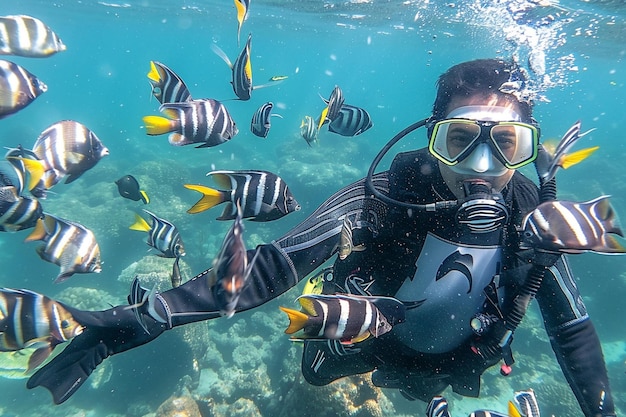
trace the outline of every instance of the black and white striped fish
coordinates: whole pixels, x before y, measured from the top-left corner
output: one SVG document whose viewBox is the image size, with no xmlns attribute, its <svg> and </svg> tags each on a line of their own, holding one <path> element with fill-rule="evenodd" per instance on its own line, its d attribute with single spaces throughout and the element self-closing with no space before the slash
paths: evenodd
<svg viewBox="0 0 626 417">
<path fill-rule="evenodd" d="M 270 120 L 271 116 L 282 117 L 281 115 L 275 114 L 271 114 L 273 107 L 273 102 L 266 102 L 257 109 L 252 118 L 251 123 L 251 129 L 252 133 L 259 137 L 265 138 L 268 134 L 271 126 L 271 122 Z"/>
<path fill-rule="evenodd" d="M 248 16 L 248 12 L 250 0 L 233 0 L 237 10 L 238 29 L 237 30 L 237 43 L 239 46 L 241 28 Z"/>
<path fill-rule="evenodd" d="M 75 273 L 101 273 L 100 249 L 93 232 L 82 225 L 78 223 L 66 220 L 44 213 L 43 220 L 38 220 L 34 230 L 25 240 L 26 242 L 40 240 L 44 241 L 45 245 L 39 246 L 36 250 L 42 259 L 60 266 L 60 273 L 54 282 L 58 283 L 63 282 Z"/>
<path fill-rule="evenodd" d="M 39 96 L 47 91 L 47 86 L 34 75 L 22 67 L 9 61 L 4 60 L 0 60 L 0 119 L 20 111 L 31 103 Z"/>
<path fill-rule="evenodd" d="M 39 182 L 44 173 L 44 165 L 38 158 L 33 151 L 25 149 L 20 145 L 16 148 L 9 148 L 4 160 L 0 162 L 0 185 L 11 185 L 15 187 L 18 195 L 22 195 L 27 187 L 35 197 L 42 197 L 38 193 L 33 191 Z M 28 184 L 25 183 L 28 178 Z"/>
<path fill-rule="evenodd" d="M 351 222 L 348 218 L 349 217 L 345 215 L 343 224 L 340 235 L 340 241 L 338 247 L 338 256 L 340 260 L 344 260 L 354 251 L 361 251 L 365 250 L 365 245 L 361 244 L 354 247 L 352 231 L 353 226 Z"/>
<path fill-rule="evenodd" d="M 0 231 L 18 231 L 34 227 L 39 219 L 43 218 L 43 210 L 38 200 L 18 195 L 17 190 L 12 186 L 2 186 L 0 189 Z"/>
<path fill-rule="evenodd" d="M 513 417 L 515 416 L 511 416 L 507 413 L 503 413 L 495 411 L 489 410 L 477 410 L 469 414 L 469 417 Z"/>
<path fill-rule="evenodd" d="M 340 113 L 345 99 L 342 91 L 339 86 L 335 86 L 328 100 L 322 97 L 322 99 L 326 104 L 326 106 L 322 112 L 319 119 L 318 124 L 318 129 L 320 129 L 325 123 L 334 121 Z"/>
<path fill-rule="evenodd" d="M 313 146 L 310 144 L 317 142 L 318 135 L 319 129 L 311 116 L 306 115 L 301 123 L 300 128 L 301 135 L 307 143 L 309 147 Z"/>
<path fill-rule="evenodd" d="M 242 205 L 242 218 L 249 218 L 253 221 L 268 221 L 277 219 L 295 211 L 300 210 L 300 206 L 294 197 L 286 183 L 277 175 L 267 171 L 255 170 L 243 170 L 239 171 L 213 171 L 206 174 L 211 176 L 218 185 L 227 189 L 228 191 L 214 189 L 201 185 L 184 184 L 186 188 L 197 191 L 203 194 L 202 198 L 186 212 L 192 214 L 199 213 L 224 202 L 228 202 L 221 216 L 216 220 L 231 220 L 236 218 L 237 214 L 236 201 Z"/>
<path fill-rule="evenodd" d="M 147 75 L 152 88 L 152 94 L 161 104 L 170 103 L 183 102 L 192 100 L 190 92 L 182 79 L 172 70 L 165 65 L 157 61 L 150 61 L 151 70 Z"/>
<path fill-rule="evenodd" d="M 83 173 L 92 168 L 104 157 L 108 155 L 109 151 L 94 132 L 81 123 L 71 120 L 63 120 L 52 125 L 43 131 L 35 143 L 32 150 L 37 157 L 44 163 L 44 172 L 42 182 L 38 187 L 49 189 L 66 177 L 65 183 L 69 184 L 79 178 Z"/>
<path fill-rule="evenodd" d="M 587 251 L 609 254 L 614 253 L 626 253 L 626 248 L 614 235 L 623 236 L 623 232 L 618 225 L 614 210 L 610 204 L 608 196 L 602 196 L 593 200 L 581 203 L 566 201 L 553 201 L 542 203 L 533 211 L 526 216 L 523 222 L 524 238 L 524 246 L 565 253 L 581 253 Z"/>
<path fill-rule="evenodd" d="M 373 126 L 369 113 L 362 108 L 346 104 L 343 104 L 340 111 L 328 126 L 329 131 L 344 136 L 352 137 L 361 134 Z"/>
<path fill-rule="evenodd" d="M 135 213 L 135 223 L 129 227 L 132 230 L 147 232 L 148 234 L 147 244 L 161 252 L 158 256 L 169 258 L 176 258 L 185 255 L 184 245 L 177 229 L 172 223 L 164 219 L 158 217 L 146 209 L 142 210 L 147 213 L 151 219 L 151 225 L 142 217 Z"/>
<path fill-rule="evenodd" d="M 232 69 L 232 79 L 231 83 L 235 94 L 239 99 L 245 101 L 250 99 L 253 88 L 252 79 L 252 66 L 250 58 L 251 48 L 251 41 L 252 35 L 249 34 L 247 41 L 234 63 L 232 63 L 224 51 L 215 44 L 211 44 L 213 51 Z"/>
<path fill-rule="evenodd" d="M 219 252 L 217 256 L 214 260 L 212 269 L 209 271 L 208 280 L 216 304 L 219 308 L 221 314 L 230 318 L 234 315 L 240 295 L 244 289 L 253 265 L 259 252 L 257 252 L 249 263 L 246 249 L 243 237 L 244 226 L 242 220 L 242 212 L 241 207 L 237 204 L 237 214 L 231 227 L 225 236 Z"/>
<path fill-rule="evenodd" d="M 428 405 L 426 411 L 426 417 L 450 417 L 450 414 L 448 410 L 448 403 L 445 397 L 440 396 L 436 396 L 431 399 Z"/>
<path fill-rule="evenodd" d="M 405 318 L 405 307 L 399 300 L 389 297 L 376 297 L 338 294 L 332 295 L 322 295 L 306 294 L 297 298 L 305 312 L 301 312 L 283 307 L 279 308 L 287 314 L 291 322 L 285 333 L 292 334 L 302 330 L 302 335 L 292 337 L 296 339 L 314 339 L 321 340 L 330 339 L 339 340 L 343 343 L 350 344 L 364 340 L 370 336 L 378 337 L 390 331 L 395 324 L 402 322 Z"/>
<path fill-rule="evenodd" d="M 197 148 L 216 146 L 229 140 L 238 133 L 238 128 L 224 105 L 218 101 L 210 98 L 177 103 L 166 103 L 161 105 L 159 110 L 167 117 L 155 116 L 145 116 L 143 120 L 146 126 L 147 135 L 158 135 L 169 133 L 169 143 L 175 146 L 182 146 L 192 144 L 200 144 Z"/>
<path fill-rule="evenodd" d="M 514 401 L 522 417 L 540 417 L 540 413 L 537 399 L 533 390 L 531 389 L 524 391 L 519 391 L 515 392 L 514 397 Z"/>
<path fill-rule="evenodd" d="M 62 42 L 56 33 L 40 20 L 31 16 L 21 15 L 15 16 L 0 16 L 0 54 L 21 56 L 28 57 L 46 57 L 61 51 L 65 51 L 66 47 Z"/>
<path fill-rule="evenodd" d="M 29 359 L 27 372 L 31 371 L 45 361 L 56 345 L 68 341 L 82 333 L 84 328 L 62 304 L 40 294 L 27 290 L 0 288 L 0 352 L 17 351 L 28 348 L 36 349 Z"/>
<path fill-rule="evenodd" d="M 571 153 L 567 153 L 579 139 L 596 129 L 592 129 L 580 134 L 581 122 L 577 121 L 574 125 L 571 126 L 558 143 L 554 149 L 550 149 L 550 142 L 544 142 L 543 147 L 547 150 L 550 155 L 549 163 L 545 169 L 541 165 L 537 165 L 541 171 L 540 174 L 543 182 L 550 181 L 556 174 L 560 168 L 566 169 L 584 160 L 592 153 L 599 148 L 598 146 L 587 148 L 577 151 Z"/>
</svg>

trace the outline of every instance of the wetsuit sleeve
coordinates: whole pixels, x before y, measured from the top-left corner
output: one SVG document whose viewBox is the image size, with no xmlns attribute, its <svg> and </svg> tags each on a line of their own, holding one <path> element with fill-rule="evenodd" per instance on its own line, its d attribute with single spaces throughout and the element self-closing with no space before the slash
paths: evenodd
<svg viewBox="0 0 626 417">
<path fill-rule="evenodd" d="M 585 416 L 615 416 L 614 405 L 610 390 L 607 372 L 599 339 L 594 327 L 589 317 L 565 258 L 561 258 L 546 274 L 542 285 L 537 297 L 552 346 L 562 370 Z"/>
</svg>

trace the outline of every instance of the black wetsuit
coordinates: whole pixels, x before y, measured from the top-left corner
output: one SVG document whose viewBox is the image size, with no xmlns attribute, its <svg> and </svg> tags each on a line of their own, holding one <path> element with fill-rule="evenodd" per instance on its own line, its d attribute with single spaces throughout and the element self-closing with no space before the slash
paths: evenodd
<svg viewBox="0 0 626 417">
<path fill-rule="evenodd" d="M 502 193 L 511 214 L 507 225 L 489 236 L 489 243 L 479 234 L 469 234 L 457 227 L 453 211 L 422 213 L 386 205 L 368 193 L 363 180 L 353 184 L 334 194 L 303 222 L 276 241 L 249 251 L 249 258 L 259 251 L 251 275 L 237 306 L 238 311 L 254 308 L 287 291 L 335 254 L 344 217 L 352 220 L 354 245 L 365 244 L 365 251 L 354 252 L 343 261 L 336 260 L 330 291 L 362 292 L 377 295 L 395 296 L 413 307 L 407 311 L 407 321 L 395 326 L 391 332 L 377 339 L 373 337 L 350 348 L 334 342 L 306 342 L 301 370 L 311 384 L 322 385 L 343 376 L 376 370 L 372 377 L 376 385 L 402 389 L 407 396 L 428 400 L 449 385 L 464 395 L 477 396 L 481 373 L 499 359 L 485 360 L 470 349 L 477 339 L 468 326 L 473 313 L 491 309 L 505 311 L 528 271 L 532 252 L 520 250 L 517 229 L 524 215 L 538 205 L 538 187 L 517 171 Z M 43 385 L 52 391 L 56 402 L 65 401 L 104 358 L 150 340 L 165 329 L 192 322 L 220 317 L 207 284 L 205 271 L 179 287 L 159 294 L 152 305 L 160 321 L 151 321 L 149 338 L 130 320 L 127 308 L 117 307 L 102 313 L 74 312 L 88 330 L 71 344 L 64 359 L 62 355 L 32 377 L 28 387 Z M 586 416 L 615 415 L 600 343 L 564 258 L 547 272 L 537 297 L 553 349 L 564 373 Z M 374 187 L 398 200 L 421 203 L 455 199 L 443 181 L 435 160 L 426 149 L 397 155 L 389 172 L 375 175 Z M 436 299 L 441 288 L 460 294 L 452 303 Z M 432 262 L 426 246 L 442 253 L 440 261 Z M 459 309 L 452 321 L 446 322 L 450 308 Z M 415 293 L 414 288 L 424 288 L 424 295 Z M 116 331 L 114 323 L 119 327 L 126 326 L 124 331 Z"/>
</svg>

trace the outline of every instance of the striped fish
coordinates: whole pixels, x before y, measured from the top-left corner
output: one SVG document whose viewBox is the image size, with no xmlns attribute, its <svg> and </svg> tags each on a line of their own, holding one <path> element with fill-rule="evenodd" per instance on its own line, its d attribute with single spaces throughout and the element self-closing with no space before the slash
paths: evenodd
<svg viewBox="0 0 626 417">
<path fill-rule="evenodd" d="M 506 413 L 496 412 L 498 411 L 484 410 L 477 410 L 469 414 L 469 417 L 515 417 L 512 415 L 510 415 Z"/>
<path fill-rule="evenodd" d="M 543 203 L 525 217 L 523 224 L 525 246 L 564 253 L 579 253 L 590 251 L 607 254 L 616 253 L 626 253 L 626 248 L 621 244 L 614 235 L 623 236 L 623 232 L 618 225 L 614 210 L 609 201 L 609 196 L 602 196 L 588 202 L 580 203 L 565 201 L 552 201 Z"/>
<path fill-rule="evenodd" d="M 246 101 L 250 99 L 253 88 L 252 79 L 252 69 L 250 57 L 251 45 L 251 34 L 249 34 L 247 41 L 244 47 L 233 64 L 226 54 L 215 43 L 211 44 L 213 51 L 232 69 L 232 79 L 231 83 L 235 94 L 240 100 Z"/>
<path fill-rule="evenodd" d="M 16 189 L 18 195 L 22 195 L 26 186 L 36 198 L 41 196 L 33 191 L 39 182 L 44 173 L 44 166 L 34 153 L 35 152 L 25 149 L 20 145 L 16 148 L 9 148 L 4 161 L 0 161 L 0 184 L 5 185 L 13 185 Z M 29 180 L 27 185 L 26 180 L 27 175 Z"/>
<path fill-rule="evenodd" d="M 282 118 L 282 116 L 278 114 L 271 114 L 273 107 L 273 102 L 267 102 L 262 105 L 257 109 L 252 118 L 251 123 L 251 129 L 252 133 L 259 137 L 265 138 L 268 134 L 271 126 L 270 118 L 273 116 Z"/>
<path fill-rule="evenodd" d="M 28 348 L 36 349 L 29 359 L 27 373 L 31 371 L 43 363 L 53 350 L 56 345 L 70 340 L 83 332 L 84 327 L 76 321 L 70 312 L 60 303 L 40 294 L 27 290 L 17 290 L 5 288 L 0 288 L 0 352 L 17 351 Z"/>
<path fill-rule="evenodd" d="M 448 410 L 448 403 L 445 397 L 440 396 L 436 396 L 431 399 L 428 405 L 426 411 L 426 417 L 450 417 L 450 414 Z"/>
<path fill-rule="evenodd" d="M 531 389 L 525 391 L 521 391 L 515 392 L 514 397 L 514 401 L 517 408 L 520 412 L 521 416 L 526 417 L 540 417 L 540 413 L 537 399 L 533 390 Z"/>
<path fill-rule="evenodd" d="M 0 188 L 0 231 L 18 231 L 34 227 L 39 219 L 43 218 L 43 210 L 38 200 L 25 197 L 19 196 L 14 186 L 4 186 Z"/>
<path fill-rule="evenodd" d="M 307 115 L 304 118 L 301 123 L 300 129 L 301 135 L 307 143 L 309 147 L 313 146 L 310 144 L 317 142 L 318 134 L 319 130 L 314 121 L 312 117 Z"/>
<path fill-rule="evenodd" d="M 142 210 L 147 213 L 151 219 L 151 225 L 145 219 L 137 214 L 135 214 L 135 223 L 129 227 L 132 230 L 148 232 L 148 237 L 147 244 L 161 252 L 158 256 L 169 258 L 176 258 L 185 255 L 184 245 L 177 229 L 172 223 L 164 219 L 158 217 L 146 209 Z"/>
<path fill-rule="evenodd" d="M 353 226 L 351 222 L 347 215 L 344 220 L 340 235 L 340 242 L 338 246 L 338 256 L 340 260 L 344 260 L 354 251 L 361 251 L 365 250 L 365 245 L 361 244 L 355 247 L 353 241 L 352 230 Z"/>
<path fill-rule="evenodd" d="M 199 213 L 224 202 L 228 202 L 221 216 L 216 220 L 231 220 L 236 218 L 237 212 L 235 202 L 239 201 L 242 206 L 242 218 L 249 218 L 253 221 L 269 221 L 277 219 L 295 211 L 300 210 L 300 206 L 294 197 L 286 183 L 278 176 L 268 171 L 254 170 L 244 170 L 240 171 L 213 171 L 206 174 L 211 176 L 218 185 L 228 189 L 228 191 L 214 189 L 200 185 L 185 184 L 185 188 L 197 191 L 203 194 L 202 198 L 186 212 L 193 214 Z"/>
<path fill-rule="evenodd" d="M 284 333 L 293 334 L 302 330 L 302 335 L 292 337 L 295 339 L 338 340 L 345 344 L 351 344 L 364 340 L 370 336 L 378 337 L 390 331 L 394 325 L 404 321 L 405 306 L 398 299 L 387 297 L 377 297 L 340 294 L 330 295 L 322 295 L 306 294 L 297 298 L 305 312 L 301 312 L 283 307 L 279 308 L 289 316 L 290 324 Z"/>
<path fill-rule="evenodd" d="M 592 153 L 599 148 L 598 146 L 587 148 L 571 153 L 567 153 L 580 138 L 596 129 L 592 129 L 580 134 L 581 122 L 577 121 L 574 125 L 571 126 L 558 143 L 554 149 L 549 149 L 552 147 L 549 142 L 545 142 L 543 145 L 550 155 L 550 163 L 541 174 L 543 183 L 549 181 L 555 176 L 557 171 L 561 168 L 566 169 L 584 160 Z"/>
<path fill-rule="evenodd" d="M 231 227 L 225 237 L 219 252 L 213 263 L 213 267 L 209 273 L 208 280 L 216 304 L 219 308 L 221 314 L 230 318 L 234 315 L 239 298 L 245 286 L 253 265 L 259 252 L 256 252 L 252 260 L 248 263 L 247 253 L 243 237 L 244 228 L 242 220 L 242 212 L 241 208 L 237 203 L 237 214 Z"/>
<path fill-rule="evenodd" d="M 369 113 L 362 108 L 346 104 L 343 104 L 337 116 L 330 123 L 328 128 L 330 132 L 336 133 L 340 135 L 350 137 L 358 135 L 364 132 L 373 126 Z"/>
<path fill-rule="evenodd" d="M 0 54 L 21 56 L 28 57 L 46 57 L 61 51 L 65 51 L 66 47 L 55 32 L 54 32 L 40 20 L 30 16 L 22 15 L 15 16 L 6 16 L 0 17 Z"/>
<path fill-rule="evenodd" d="M 318 129 L 320 129 L 325 123 L 334 121 L 339 115 L 344 104 L 344 98 L 343 93 L 339 86 L 335 86 L 328 100 L 322 98 L 326 105 L 320 116 L 318 123 Z"/>
<path fill-rule="evenodd" d="M 4 60 L 0 60 L 0 119 L 15 113 L 27 106 L 43 93 L 47 91 L 47 86 L 35 76 L 22 67 L 9 61 Z"/>
<path fill-rule="evenodd" d="M 36 251 L 42 259 L 60 266 L 60 273 L 54 282 L 58 283 L 63 282 L 75 273 L 101 273 L 100 249 L 92 231 L 78 223 L 58 218 L 44 212 L 43 220 L 38 220 L 34 230 L 25 240 L 26 242 L 40 240 L 44 241 L 45 245 L 39 246 Z"/>
<path fill-rule="evenodd" d="M 150 61 L 151 70 L 147 75 L 152 88 L 152 94 L 161 104 L 183 102 L 192 100 L 190 92 L 182 79 L 173 71 L 162 63 L 155 61 Z"/>
<path fill-rule="evenodd" d="M 158 135 L 169 133 L 169 143 L 175 146 L 182 146 L 196 143 L 200 144 L 197 148 L 216 146 L 229 140 L 238 133 L 238 128 L 224 105 L 215 99 L 203 99 L 177 103 L 170 103 L 162 104 L 159 110 L 167 117 L 155 116 L 145 116 L 143 120 L 146 126 L 147 135 Z"/>
<path fill-rule="evenodd" d="M 63 120 L 52 125 L 43 131 L 35 143 L 32 150 L 37 157 L 43 162 L 44 170 L 42 181 L 37 187 L 49 189 L 66 177 L 65 183 L 69 184 L 77 179 L 85 172 L 93 167 L 105 156 L 109 155 L 109 150 L 103 144 L 96 134 L 81 123 L 71 120 Z"/>
<path fill-rule="evenodd" d="M 238 29 L 237 30 L 237 43 L 239 46 L 241 28 L 248 16 L 248 12 L 250 0 L 234 0 L 234 3 L 237 10 Z"/>
</svg>

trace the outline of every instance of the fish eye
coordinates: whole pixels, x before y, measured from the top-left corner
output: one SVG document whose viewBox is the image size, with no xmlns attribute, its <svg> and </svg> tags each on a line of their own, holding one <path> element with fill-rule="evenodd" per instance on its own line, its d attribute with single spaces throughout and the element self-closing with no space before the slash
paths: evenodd
<svg viewBox="0 0 626 417">
<path fill-rule="evenodd" d="M 68 320 L 62 320 L 60 325 L 62 329 L 66 329 L 70 327 L 70 324 Z"/>
</svg>

